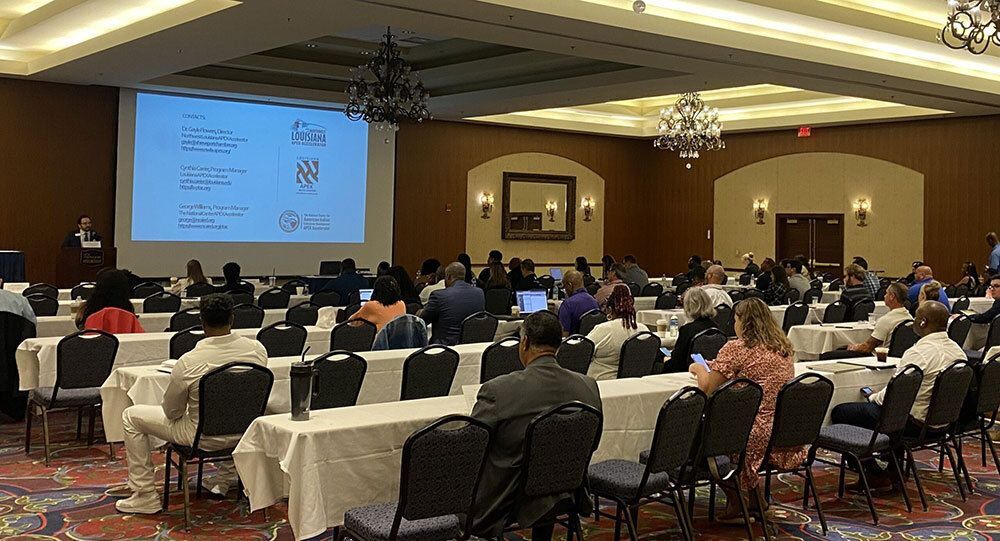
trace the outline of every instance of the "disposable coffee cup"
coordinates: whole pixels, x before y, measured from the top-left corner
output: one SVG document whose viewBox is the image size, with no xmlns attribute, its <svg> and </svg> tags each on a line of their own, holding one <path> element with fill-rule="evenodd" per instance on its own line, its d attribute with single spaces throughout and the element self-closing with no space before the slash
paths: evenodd
<svg viewBox="0 0 1000 541">
<path fill-rule="evenodd" d="M 657 331 L 661 333 L 667 332 L 669 324 L 668 320 L 662 319 L 656 320 Z"/>
</svg>

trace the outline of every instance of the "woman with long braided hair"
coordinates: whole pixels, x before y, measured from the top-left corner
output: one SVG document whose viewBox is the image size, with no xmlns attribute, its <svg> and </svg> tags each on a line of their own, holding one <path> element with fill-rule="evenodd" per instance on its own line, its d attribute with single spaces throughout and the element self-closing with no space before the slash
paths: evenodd
<svg viewBox="0 0 1000 541">
<path fill-rule="evenodd" d="M 608 317 L 609 321 L 597 325 L 587 336 L 596 346 L 593 360 L 588 371 L 587 375 L 597 380 L 615 379 L 617 375 L 622 344 L 628 339 L 639 332 L 633 298 L 629 289 L 626 285 L 620 284 L 613 289 L 606 302 L 604 310 Z"/>
</svg>

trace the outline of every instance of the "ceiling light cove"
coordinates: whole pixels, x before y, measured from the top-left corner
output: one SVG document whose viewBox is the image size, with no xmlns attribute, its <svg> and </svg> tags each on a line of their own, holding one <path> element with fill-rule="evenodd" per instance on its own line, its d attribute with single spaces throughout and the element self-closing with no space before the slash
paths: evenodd
<svg viewBox="0 0 1000 541">
<path fill-rule="evenodd" d="M 6 2 L 0 0 L 0 73 L 30 75 L 59 64 L 169 28 L 239 4 L 236 0 L 17 0 Z"/>
</svg>

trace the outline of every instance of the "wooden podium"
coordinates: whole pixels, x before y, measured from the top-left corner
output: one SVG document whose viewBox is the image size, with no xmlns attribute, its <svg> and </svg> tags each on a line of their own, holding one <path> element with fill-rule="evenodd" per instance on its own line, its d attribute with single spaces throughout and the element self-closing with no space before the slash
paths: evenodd
<svg viewBox="0 0 1000 541">
<path fill-rule="evenodd" d="M 97 274 L 103 268 L 112 268 L 116 266 L 116 249 L 112 247 L 92 248 L 69 248 L 63 247 L 60 252 L 57 261 L 56 274 L 57 278 L 56 287 L 63 288 L 70 288 L 82 282 L 94 282 Z"/>
</svg>

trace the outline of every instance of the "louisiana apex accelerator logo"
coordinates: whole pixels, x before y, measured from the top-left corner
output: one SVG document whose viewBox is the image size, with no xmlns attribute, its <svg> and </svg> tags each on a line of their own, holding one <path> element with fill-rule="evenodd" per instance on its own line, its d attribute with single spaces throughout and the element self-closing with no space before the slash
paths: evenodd
<svg viewBox="0 0 1000 541">
<path fill-rule="evenodd" d="M 319 147 L 326 147 L 326 128 L 318 124 L 310 123 L 300 119 L 297 119 L 292 123 L 290 136 L 292 145 L 296 146 Z"/>
</svg>

